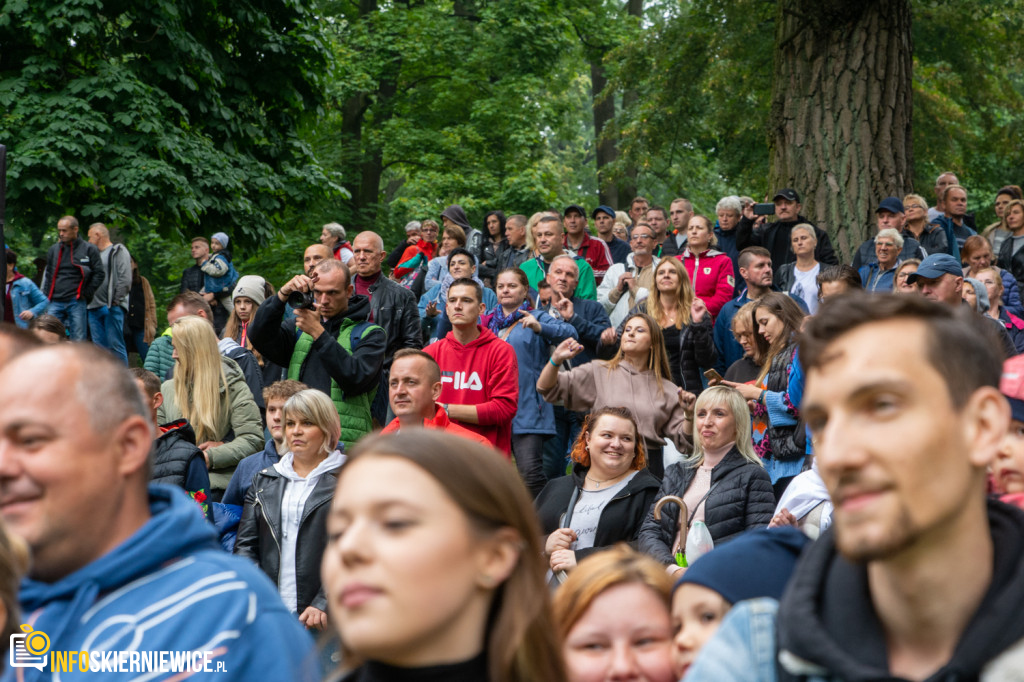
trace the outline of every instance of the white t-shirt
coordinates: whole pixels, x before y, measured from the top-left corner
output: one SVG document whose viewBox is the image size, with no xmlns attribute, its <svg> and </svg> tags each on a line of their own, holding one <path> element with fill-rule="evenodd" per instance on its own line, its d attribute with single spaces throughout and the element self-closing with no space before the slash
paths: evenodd
<svg viewBox="0 0 1024 682">
<path fill-rule="evenodd" d="M 609 502 L 620 492 L 625 488 L 628 483 L 638 472 L 634 470 L 624 479 L 605 489 L 599 490 L 581 490 L 570 523 L 570 528 L 576 532 L 578 538 L 571 548 L 575 550 L 593 548 L 596 537 L 596 533 L 601 514 Z"/>
<path fill-rule="evenodd" d="M 820 263 L 816 263 L 811 270 L 804 272 L 800 270 L 794 265 L 793 274 L 793 283 L 790 290 L 791 293 L 801 298 L 806 304 L 811 315 L 815 314 L 819 305 L 816 279 L 820 269 Z"/>
</svg>

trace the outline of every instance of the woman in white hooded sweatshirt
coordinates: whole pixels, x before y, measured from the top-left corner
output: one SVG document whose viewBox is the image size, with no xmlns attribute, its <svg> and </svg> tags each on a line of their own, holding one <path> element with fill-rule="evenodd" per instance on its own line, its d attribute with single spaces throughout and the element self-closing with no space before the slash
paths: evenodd
<svg viewBox="0 0 1024 682">
<path fill-rule="evenodd" d="M 276 584 L 285 603 L 307 628 L 322 630 L 327 626 L 327 600 L 320 579 L 320 563 L 326 544 L 326 526 L 338 472 L 346 457 L 337 448 L 341 430 L 337 410 L 329 397 L 317 390 L 308 389 L 291 396 L 283 407 L 284 432 L 287 450 L 278 463 L 257 473 L 246 496 L 234 551 L 257 562 Z"/>
</svg>

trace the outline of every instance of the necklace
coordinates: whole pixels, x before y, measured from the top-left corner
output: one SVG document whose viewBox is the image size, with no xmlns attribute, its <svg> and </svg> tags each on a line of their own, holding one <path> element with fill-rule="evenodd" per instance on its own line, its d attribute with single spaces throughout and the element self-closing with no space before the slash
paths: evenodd
<svg viewBox="0 0 1024 682">
<path fill-rule="evenodd" d="M 607 480 L 600 481 L 593 478 L 588 475 L 584 478 L 589 481 L 595 484 L 596 488 L 599 489 L 602 485 L 611 483 L 616 482 L 625 476 L 630 472 L 626 472 Z"/>
</svg>

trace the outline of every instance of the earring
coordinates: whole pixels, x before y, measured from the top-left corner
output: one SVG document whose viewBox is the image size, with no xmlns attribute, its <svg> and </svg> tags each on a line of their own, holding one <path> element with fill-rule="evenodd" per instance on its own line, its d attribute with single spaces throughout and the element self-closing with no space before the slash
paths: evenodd
<svg viewBox="0 0 1024 682">
<path fill-rule="evenodd" d="M 483 587 L 490 588 L 494 586 L 495 580 L 493 576 L 485 574 L 480 577 L 480 582 Z"/>
</svg>

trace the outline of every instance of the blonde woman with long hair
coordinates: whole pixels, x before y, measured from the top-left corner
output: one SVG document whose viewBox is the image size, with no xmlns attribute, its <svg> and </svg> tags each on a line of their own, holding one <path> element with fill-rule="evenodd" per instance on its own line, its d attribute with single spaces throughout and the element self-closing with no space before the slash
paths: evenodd
<svg viewBox="0 0 1024 682">
<path fill-rule="evenodd" d="M 216 335 L 212 325 L 205 319 L 191 315 L 178 319 L 172 327 L 173 356 L 175 360 L 174 377 L 164 382 L 161 389 L 165 401 L 158 409 L 158 420 L 162 425 L 185 418 L 194 431 L 197 444 L 204 453 L 210 473 L 212 497 L 217 501 L 229 482 L 236 465 L 245 456 L 261 450 L 263 442 L 263 430 L 259 411 L 241 370 L 234 361 L 219 354 Z M 229 435 L 233 436 L 232 440 L 225 442 Z"/>
<path fill-rule="evenodd" d="M 715 386 L 707 389 L 697 398 L 694 410 L 694 448 L 691 457 L 667 467 L 657 499 L 670 495 L 683 498 L 687 509 L 686 527 L 680 530 L 679 515 L 663 512 L 660 521 L 654 518 L 652 507 L 639 533 L 639 548 L 674 570 L 679 568 L 675 557 L 685 543 L 686 534 L 697 520 L 705 523 L 716 545 L 752 528 L 766 527 L 774 514 L 775 498 L 770 477 L 752 447 L 750 414 L 745 398 L 735 389 L 724 386 Z"/>
<path fill-rule="evenodd" d="M 668 437 L 681 452 L 690 452 L 691 421 L 688 412 L 695 396 L 672 383 L 670 370 L 660 327 L 645 313 L 632 314 L 625 320 L 618 353 L 609 361 L 596 360 L 560 373 L 558 369 L 565 361 L 579 354 L 584 348 L 576 339 L 567 339 L 557 346 L 538 378 L 537 389 L 547 402 L 562 403 L 567 410 L 587 412 L 609 406 L 621 406 L 630 410 L 637 419 L 638 432 L 644 441 L 651 473 L 660 478 L 663 472 L 663 440 Z"/>
<path fill-rule="evenodd" d="M 715 364 L 717 357 L 713 336 L 713 321 L 704 302 L 696 296 L 689 276 L 682 262 L 674 258 L 666 258 L 659 262 L 653 273 L 653 290 L 650 296 L 639 301 L 630 314 L 645 313 L 658 323 L 661 331 L 673 382 L 688 392 L 698 395 L 703 389 L 701 374 L 702 368 L 710 368 Z M 622 326 L 617 332 L 621 337 Z"/>
</svg>

